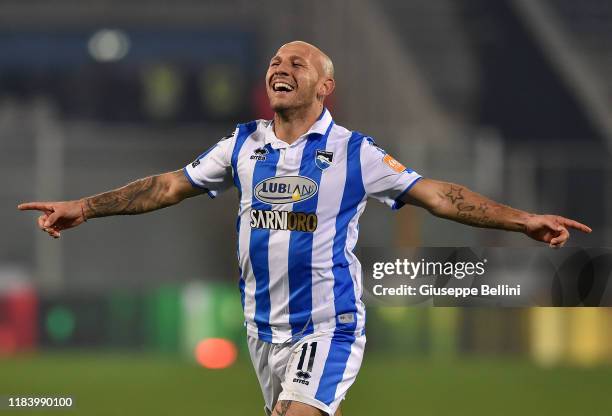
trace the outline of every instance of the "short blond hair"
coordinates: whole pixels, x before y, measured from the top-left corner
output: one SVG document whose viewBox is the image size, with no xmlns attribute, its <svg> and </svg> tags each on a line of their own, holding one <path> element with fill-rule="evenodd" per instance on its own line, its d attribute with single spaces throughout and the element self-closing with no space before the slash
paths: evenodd
<svg viewBox="0 0 612 416">
<path fill-rule="evenodd" d="M 323 71 L 324 75 L 330 78 L 334 79 L 334 66 L 332 61 L 330 57 L 320 49 L 314 45 L 304 41 L 297 40 L 295 41 L 289 42 L 281 46 L 281 47 L 292 44 L 301 44 L 306 46 L 316 51 L 319 56 L 321 60 L 321 64 Z"/>
</svg>

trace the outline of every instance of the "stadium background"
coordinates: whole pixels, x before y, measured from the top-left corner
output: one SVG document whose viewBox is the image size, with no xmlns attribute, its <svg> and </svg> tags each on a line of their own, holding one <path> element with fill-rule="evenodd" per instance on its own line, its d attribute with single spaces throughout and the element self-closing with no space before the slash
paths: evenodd
<svg viewBox="0 0 612 416">
<path fill-rule="evenodd" d="M 263 402 L 246 353 L 238 291 L 234 232 L 237 195 L 232 190 L 213 202 L 206 197 L 189 200 L 179 206 L 138 217 L 115 217 L 92 221 L 54 241 L 35 228 L 34 215 L 16 212 L 15 206 L 21 201 L 69 199 L 104 191 L 143 176 L 180 168 L 242 121 L 270 116 L 262 80 L 269 57 L 284 42 L 299 38 L 321 46 L 335 61 L 338 88 L 329 105 L 338 123 L 370 134 L 395 157 L 426 176 L 462 183 L 497 200 L 529 211 L 556 213 L 578 219 L 595 229 L 591 236 L 573 235 L 570 245 L 612 247 L 612 5 L 604 0 L 509 0 L 313 1 L 178 0 L 171 3 L 159 0 L 28 1 L 0 0 L 0 170 L 3 237 L 0 241 L 0 395 L 66 395 L 75 397 L 76 408 L 66 414 L 259 414 Z M 460 309 L 456 308 L 370 308 L 368 312 L 368 347 L 362 371 L 343 408 L 348 416 L 389 413 L 484 415 L 607 415 L 611 413 L 612 312 L 605 308 Z M 361 221 L 360 243 L 365 246 L 537 246 L 521 235 L 469 228 L 432 217 L 410 206 L 395 214 L 373 201 Z M 228 339 L 239 349 L 236 363 L 225 370 L 203 368 L 202 339 Z"/>
</svg>

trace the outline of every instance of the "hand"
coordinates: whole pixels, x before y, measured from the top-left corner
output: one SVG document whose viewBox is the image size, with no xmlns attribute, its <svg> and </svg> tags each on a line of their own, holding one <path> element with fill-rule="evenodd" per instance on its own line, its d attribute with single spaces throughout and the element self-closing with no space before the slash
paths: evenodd
<svg viewBox="0 0 612 416">
<path fill-rule="evenodd" d="M 77 226 L 86 221 L 83 206 L 84 201 L 81 200 L 77 201 L 55 202 L 35 202 L 25 203 L 18 205 L 18 210 L 37 210 L 43 212 L 38 218 L 38 225 L 40 229 L 46 232 L 51 236 L 55 238 L 60 238 L 60 231 Z"/>
<path fill-rule="evenodd" d="M 553 215 L 534 215 L 529 217 L 525 225 L 525 234 L 538 241 L 548 243 L 550 247 L 562 247 L 571 236 L 567 228 L 572 228 L 587 233 L 592 231 L 590 227 L 573 220 L 559 216 Z"/>
</svg>

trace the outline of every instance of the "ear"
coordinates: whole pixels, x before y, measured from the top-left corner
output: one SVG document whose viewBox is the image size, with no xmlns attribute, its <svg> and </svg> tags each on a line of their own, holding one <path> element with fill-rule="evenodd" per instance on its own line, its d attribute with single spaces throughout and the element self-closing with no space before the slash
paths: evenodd
<svg viewBox="0 0 612 416">
<path fill-rule="evenodd" d="M 332 78 L 327 78 L 320 86 L 318 90 L 318 95 L 324 98 L 332 94 L 335 88 L 335 80 Z"/>
</svg>

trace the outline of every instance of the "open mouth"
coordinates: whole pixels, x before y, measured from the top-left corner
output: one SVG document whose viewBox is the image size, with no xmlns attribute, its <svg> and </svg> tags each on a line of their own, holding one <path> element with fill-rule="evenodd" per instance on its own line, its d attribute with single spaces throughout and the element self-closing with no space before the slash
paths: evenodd
<svg viewBox="0 0 612 416">
<path fill-rule="evenodd" d="M 280 81 L 276 81 L 272 83 L 272 90 L 276 92 L 286 93 L 294 91 L 295 88 L 289 84 L 285 82 Z"/>
</svg>

